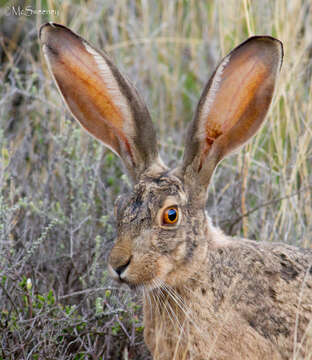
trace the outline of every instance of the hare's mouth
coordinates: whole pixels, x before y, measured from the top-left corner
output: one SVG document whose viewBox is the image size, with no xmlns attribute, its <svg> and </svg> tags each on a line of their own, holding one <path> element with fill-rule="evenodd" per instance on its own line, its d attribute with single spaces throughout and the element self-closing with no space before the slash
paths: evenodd
<svg viewBox="0 0 312 360">
<path fill-rule="evenodd" d="M 116 271 L 109 263 L 108 265 L 108 270 L 110 274 L 110 275 L 117 283 L 121 285 L 125 284 L 126 285 L 132 290 L 138 290 L 142 289 L 151 290 L 157 287 L 152 279 L 150 280 L 135 279 L 129 272 L 129 269 L 125 268 L 124 271 Z"/>
</svg>

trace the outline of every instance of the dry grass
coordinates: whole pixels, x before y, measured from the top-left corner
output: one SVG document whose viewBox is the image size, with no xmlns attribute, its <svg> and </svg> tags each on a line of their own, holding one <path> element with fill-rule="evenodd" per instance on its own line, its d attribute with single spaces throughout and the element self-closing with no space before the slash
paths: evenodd
<svg viewBox="0 0 312 360">
<path fill-rule="evenodd" d="M 123 177 L 119 160 L 82 132 L 64 111 L 63 105 L 40 54 L 37 38 L 38 25 L 46 21 L 54 21 L 67 25 L 99 47 L 105 49 L 136 84 L 148 104 L 159 133 L 163 157 L 169 165 L 182 156 L 184 129 L 191 118 L 202 88 L 219 59 L 237 44 L 253 34 L 270 34 L 283 40 L 285 52 L 283 68 L 273 105 L 265 125 L 253 141 L 239 153 L 224 161 L 215 174 L 210 190 L 208 209 L 214 221 L 230 234 L 238 234 L 261 240 L 278 241 L 308 247 L 312 245 L 312 92 L 312 10 L 309 0 L 274 0 L 252 1 L 221 0 L 93 1 L 48 1 L 20 3 L 20 8 L 57 10 L 58 14 L 14 15 L 11 1 L 2 3 L 0 12 L 0 292 L 0 359 L 48 358 L 87 359 L 92 358 L 119 359 L 126 347 L 125 358 L 147 358 L 142 343 L 140 309 L 130 293 L 112 289 L 105 270 L 105 261 L 114 237 L 113 203 L 118 193 L 129 190 L 127 180 Z M 26 278 L 32 279 L 32 289 L 27 289 Z"/>
</svg>

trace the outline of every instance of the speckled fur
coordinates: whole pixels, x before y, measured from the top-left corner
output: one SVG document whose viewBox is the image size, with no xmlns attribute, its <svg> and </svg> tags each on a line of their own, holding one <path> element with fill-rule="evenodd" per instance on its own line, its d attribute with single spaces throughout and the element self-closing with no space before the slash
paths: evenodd
<svg viewBox="0 0 312 360">
<path fill-rule="evenodd" d="M 312 252 L 283 244 L 274 244 L 227 237 L 211 225 L 210 221 L 203 209 L 196 209 L 188 206 L 188 197 L 181 180 L 167 172 L 152 178 L 145 178 L 136 186 L 131 194 L 120 199 L 117 204 L 118 240 L 110 258 L 110 263 L 114 268 L 132 255 L 132 259 L 128 268 L 127 279 L 131 284 L 144 284 L 147 288 L 153 278 L 159 278 L 170 287 L 185 304 L 180 307 L 162 290 L 156 288 L 145 293 L 144 309 L 145 340 L 155 359 L 290 359 L 296 352 L 299 359 L 312 352 L 312 280 L 311 276 Z M 183 216 L 181 223 L 176 229 L 167 230 L 159 228 L 156 218 L 158 210 L 169 195 L 185 200 L 178 204 Z M 182 310 L 182 306 L 189 311 L 187 317 Z M 167 306 L 176 315 L 168 314 Z M 183 252 L 177 251 L 182 246 Z M 179 322 L 184 330 L 179 329 Z"/>
</svg>

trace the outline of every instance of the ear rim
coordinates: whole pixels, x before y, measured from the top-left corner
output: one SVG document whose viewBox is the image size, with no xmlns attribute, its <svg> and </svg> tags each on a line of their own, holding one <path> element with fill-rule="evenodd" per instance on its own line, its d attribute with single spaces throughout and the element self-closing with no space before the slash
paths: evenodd
<svg viewBox="0 0 312 360">
<path fill-rule="evenodd" d="M 220 162 L 229 154 L 237 152 L 242 146 L 246 145 L 261 128 L 264 123 L 272 103 L 275 93 L 277 80 L 282 66 L 284 54 L 283 44 L 280 40 L 268 35 L 255 35 L 245 40 L 233 49 L 220 61 L 205 85 L 195 110 L 193 118 L 186 131 L 186 143 L 183 157 L 182 164 L 175 169 L 175 174 L 187 184 L 194 192 L 198 192 L 197 199 L 204 196 L 205 200 L 207 195 L 203 196 L 203 190 L 206 194 L 209 183 L 214 171 Z M 195 164 L 200 147 L 200 129 L 201 125 L 199 120 L 205 103 L 213 86 L 214 79 L 221 66 L 221 73 L 233 54 L 250 42 L 256 40 L 261 40 L 270 41 L 275 46 L 277 55 L 276 60 L 277 67 L 274 76 L 272 96 L 262 121 L 256 130 L 246 140 L 233 150 L 226 151 L 224 143 L 222 140 L 227 141 L 226 137 L 230 131 L 224 133 L 214 139 L 206 159 L 203 167 L 199 161 Z M 205 179 L 201 179 L 200 173 L 203 169 L 208 175 Z M 195 191 L 194 180 L 195 179 L 196 185 L 205 188 L 200 191 Z"/>
<path fill-rule="evenodd" d="M 138 182 L 143 173 L 149 170 L 151 166 L 153 169 L 165 167 L 159 155 L 156 132 L 149 112 L 145 103 L 135 87 L 128 78 L 117 67 L 111 59 L 105 52 L 98 49 L 74 31 L 64 25 L 52 22 L 48 22 L 41 25 L 38 32 L 39 38 L 45 61 L 48 67 L 49 72 L 55 84 L 68 112 L 79 124 L 86 132 L 99 141 L 117 155 L 122 161 L 126 168 L 127 172 L 134 183 Z M 118 131 L 113 122 L 106 121 L 106 126 L 108 126 L 120 144 L 120 149 L 124 145 L 127 149 L 120 152 L 104 140 L 105 136 L 98 136 L 86 127 L 71 108 L 62 91 L 53 71 L 48 52 L 45 47 L 52 51 L 47 42 L 43 37 L 43 31 L 51 32 L 49 36 L 53 36 L 52 28 L 57 28 L 58 31 L 64 31 L 64 36 L 69 36 L 75 38 L 85 49 L 97 64 L 100 71 L 100 65 L 97 63 L 96 56 L 100 56 L 112 75 L 113 80 L 117 85 L 118 90 L 122 97 L 122 101 L 125 101 L 127 105 L 127 111 L 130 111 L 132 122 L 125 120 L 123 126 L 130 127 L 129 131 L 118 135 Z M 61 33 L 56 36 L 63 36 Z"/>
</svg>

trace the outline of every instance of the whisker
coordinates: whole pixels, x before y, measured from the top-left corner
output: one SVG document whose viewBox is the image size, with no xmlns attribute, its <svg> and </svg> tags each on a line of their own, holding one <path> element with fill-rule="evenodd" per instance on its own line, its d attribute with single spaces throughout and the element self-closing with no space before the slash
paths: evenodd
<svg viewBox="0 0 312 360">
<path fill-rule="evenodd" d="M 183 328 L 174 310 L 171 306 L 169 301 L 168 300 L 168 296 L 170 297 L 168 293 L 166 291 L 162 286 L 162 284 L 159 280 L 158 282 L 160 291 L 162 296 L 166 298 L 165 299 L 163 302 L 163 304 L 175 328 L 178 326 L 179 330 L 183 332 Z M 174 319 L 172 318 L 173 316 L 174 318 Z M 171 317 L 170 315 L 171 313 Z"/>
<path fill-rule="evenodd" d="M 202 337 L 203 337 L 203 333 L 194 320 L 191 316 L 192 312 L 191 308 L 186 305 L 182 298 L 172 287 L 167 284 L 163 282 L 163 286 L 166 287 L 168 294 L 170 294 L 172 298 L 179 307 L 184 314 L 185 316 L 196 329 L 200 335 Z"/>
<path fill-rule="evenodd" d="M 143 289 L 144 297 L 148 303 L 149 305 L 150 310 L 149 313 L 150 321 L 152 321 L 152 313 L 153 309 L 152 302 L 150 297 L 149 290 L 145 287 L 147 286 L 143 285 Z"/>
</svg>

